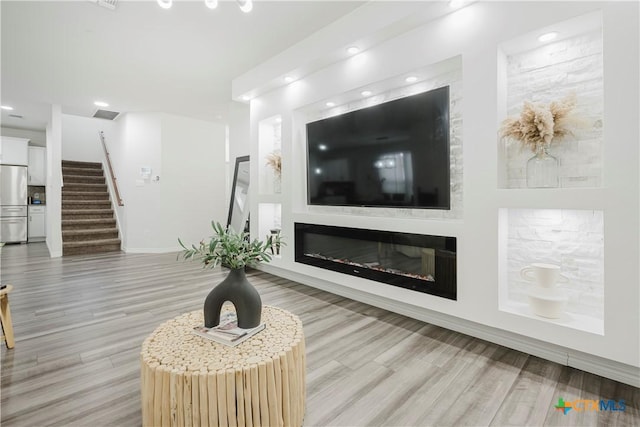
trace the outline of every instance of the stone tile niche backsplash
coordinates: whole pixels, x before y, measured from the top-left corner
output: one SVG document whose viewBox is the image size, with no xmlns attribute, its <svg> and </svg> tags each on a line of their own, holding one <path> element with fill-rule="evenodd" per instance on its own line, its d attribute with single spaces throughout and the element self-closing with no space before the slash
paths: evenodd
<svg viewBox="0 0 640 427">
<path fill-rule="evenodd" d="M 520 53 L 507 55 L 507 116 L 519 116 L 524 101 L 540 102 L 546 104 L 563 98 L 573 92 L 576 96 L 577 105 L 574 111 L 581 121 L 574 135 L 558 141 L 552 141 L 550 153 L 559 160 L 559 187 L 600 187 L 602 182 L 603 104 L 603 54 L 602 31 L 599 29 Z M 522 150 L 518 142 L 513 141 L 506 144 L 505 149 L 507 188 L 526 188 L 526 162 L 534 154 L 528 150 Z"/>
<path fill-rule="evenodd" d="M 520 277 L 520 269 L 534 262 L 550 263 L 560 265 L 562 274 L 569 278 L 569 283 L 557 285 L 568 294 L 567 312 L 591 317 L 602 320 L 604 308 L 604 228 L 602 211 L 545 209 L 508 209 L 507 215 L 502 217 L 508 221 L 506 243 L 508 295 L 508 300 L 528 304 L 527 293 L 533 285 Z"/>
</svg>

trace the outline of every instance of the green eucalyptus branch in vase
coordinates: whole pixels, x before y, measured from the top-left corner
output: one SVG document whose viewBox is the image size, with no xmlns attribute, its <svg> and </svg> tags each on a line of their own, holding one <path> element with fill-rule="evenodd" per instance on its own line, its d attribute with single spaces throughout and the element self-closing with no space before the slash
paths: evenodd
<svg viewBox="0 0 640 427">
<path fill-rule="evenodd" d="M 189 248 L 179 238 L 178 241 L 183 250 L 178 256 L 186 260 L 194 260 L 199 261 L 203 264 L 203 268 L 213 268 L 223 265 L 231 269 L 228 276 L 209 293 L 205 300 L 204 307 L 204 326 L 210 328 L 218 325 L 220 320 L 220 313 L 224 302 L 229 301 L 235 306 L 239 328 L 254 328 L 260 324 L 262 307 L 261 299 L 257 290 L 248 281 L 245 274 L 245 266 L 254 266 L 261 262 L 269 262 L 272 258 L 270 253 L 276 241 L 282 245 L 281 236 L 274 237 L 270 236 L 263 242 L 257 239 L 251 240 L 248 232 L 236 232 L 232 229 L 223 227 L 220 223 L 212 221 L 211 225 L 215 234 L 207 241 L 203 240 L 197 245 L 192 244 Z"/>
</svg>

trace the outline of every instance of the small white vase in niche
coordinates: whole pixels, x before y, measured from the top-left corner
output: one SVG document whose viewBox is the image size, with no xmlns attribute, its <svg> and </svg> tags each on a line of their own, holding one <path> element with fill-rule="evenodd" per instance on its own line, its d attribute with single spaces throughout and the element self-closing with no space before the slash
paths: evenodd
<svg viewBox="0 0 640 427">
<path fill-rule="evenodd" d="M 526 280 L 537 284 L 532 290 L 528 292 L 529 303 L 534 314 L 542 317 L 555 319 L 560 318 L 568 301 L 568 297 L 562 290 L 557 288 L 556 283 L 568 283 L 568 278 L 560 273 L 560 266 L 554 264 L 540 263 L 533 263 L 521 270 L 521 277 Z"/>
</svg>

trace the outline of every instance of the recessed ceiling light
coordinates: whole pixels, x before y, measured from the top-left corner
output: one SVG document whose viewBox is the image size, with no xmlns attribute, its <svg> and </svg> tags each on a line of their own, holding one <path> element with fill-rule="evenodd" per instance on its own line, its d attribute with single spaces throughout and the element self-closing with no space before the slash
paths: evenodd
<svg viewBox="0 0 640 427">
<path fill-rule="evenodd" d="M 325 106 L 326 105 L 328 107 L 334 107 L 336 104 L 335 103 L 330 101 L 331 102 L 326 102 Z"/>
<path fill-rule="evenodd" d="M 372 92 L 368 90 L 365 90 L 361 92 L 361 95 L 366 97 L 372 95 Z"/>
<path fill-rule="evenodd" d="M 347 48 L 347 52 L 352 55 L 354 55 L 360 52 L 360 49 L 356 46 L 351 46 Z"/>
<path fill-rule="evenodd" d="M 238 2 L 239 7 L 243 13 L 248 13 L 252 10 L 253 6 L 253 4 L 252 0 L 237 0 Z"/>
<path fill-rule="evenodd" d="M 205 5 L 210 9 L 216 9 L 218 6 L 218 0 L 205 0 Z"/>
<path fill-rule="evenodd" d="M 319 150 L 322 151 L 326 151 L 328 148 L 326 144 L 319 144 L 318 147 Z"/>
<path fill-rule="evenodd" d="M 3 106 L 0 106 L 1 109 L 6 110 L 13 110 L 13 107 L 5 105 L 1 105 Z"/>
<path fill-rule="evenodd" d="M 546 42 L 550 41 L 554 39 L 558 36 L 558 33 L 556 32 L 548 32 L 550 33 L 546 33 L 539 36 L 538 39 L 541 42 Z"/>
<path fill-rule="evenodd" d="M 408 83 L 413 83 L 417 81 L 419 79 L 415 76 L 410 76 L 405 79 L 405 81 Z"/>
<path fill-rule="evenodd" d="M 290 83 L 294 81 L 294 78 L 291 76 L 286 76 L 285 75 L 284 80 L 286 83 Z"/>
<path fill-rule="evenodd" d="M 168 9 L 172 7 L 172 0 L 157 0 L 158 5 L 162 8 L 164 9 Z"/>
<path fill-rule="evenodd" d="M 95 101 L 94 104 L 95 105 L 99 107 L 108 107 L 109 105 L 108 103 L 100 101 Z"/>
</svg>

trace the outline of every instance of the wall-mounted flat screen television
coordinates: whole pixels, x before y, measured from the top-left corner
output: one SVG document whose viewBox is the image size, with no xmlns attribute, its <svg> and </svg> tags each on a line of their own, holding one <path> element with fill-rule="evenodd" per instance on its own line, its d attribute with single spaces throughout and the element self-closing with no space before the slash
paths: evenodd
<svg viewBox="0 0 640 427">
<path fill-rule="evenodd" d="M 307 144 L 307 176 L 308 204 L 313 205 L 393 207 L 436 209 L 450 210 L 449 86 L 440 88 L 306 124 Z"/>
</svg>

